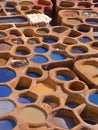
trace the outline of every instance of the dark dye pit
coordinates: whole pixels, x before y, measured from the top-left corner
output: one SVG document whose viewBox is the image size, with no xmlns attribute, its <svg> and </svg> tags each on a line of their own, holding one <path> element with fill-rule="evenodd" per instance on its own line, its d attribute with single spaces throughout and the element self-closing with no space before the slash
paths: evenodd
<svg viewBox="0 0 98 130">
<path fill-rule="evenodd" d="M 26 74 L 27 75 L 30 77 L 34 78 L 38 78 L 41 77 L 41 74 L 40 74 L 36 72 L 31 72 L 27 71 Z"/>
<path fill-rule="evenodd" d="M 82 43 L 92 42 L 91 41 L 91 39 L 87 37 L 82 37 L 82 38 L 78 40 Z"/>
<path fill-rule="evenodd" d="M 71 49 L 71 53 L 75 54 L 79 54 L 86 53 L 86 52 L 87 51 L 82 48 L 76 47 L 75 49 L 75 47 Z"/>
<path fill-rule="evenodd" d="M 57 39 L 45 37 L 43 38 L 43 42 L 50 44 L 58 42 L 57 41 Z"/>
</svg>

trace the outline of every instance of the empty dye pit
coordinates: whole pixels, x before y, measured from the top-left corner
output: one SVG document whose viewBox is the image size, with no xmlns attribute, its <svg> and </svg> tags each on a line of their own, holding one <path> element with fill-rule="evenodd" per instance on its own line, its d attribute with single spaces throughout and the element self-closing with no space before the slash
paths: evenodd
<svg viewBox="0 0 98 130">
<path fill-rule="evenodd" d="M 46 116 L 45 112 L 38 108 L 32 106 L 30 107 L 26 107 L 22 109 L 21 110 L 19 114 L 19 116 L 24 122 L 31 123 L 42 123 L 46 120 Z"/>
</svg>

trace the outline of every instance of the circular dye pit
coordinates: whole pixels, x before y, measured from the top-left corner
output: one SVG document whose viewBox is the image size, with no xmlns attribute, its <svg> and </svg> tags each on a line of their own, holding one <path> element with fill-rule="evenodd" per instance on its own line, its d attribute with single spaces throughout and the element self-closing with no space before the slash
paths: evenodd
<svg viewBox="0 0 98 130">
<path fill-rule="evenodd" d="M 11 47 L 12 46 L 6 43 L 0 43 L 0 51 L 6 51 L 10 50 Z"/>
<path fill-rule="evenodd" d="M 96 105 L 98 105 L 98 93 L 94 93 L 90 95 L 89 94 L 88 100 L 92 103 Z"/>
<path fill-rule="evenodd" d="M 48 49 L 44 47 L 37 47 L 33 50 L 37 53 L 44 53 L 48 52 Z"/>
<path fill-rule="evenodd" d="M 72 49 L 71 47 L 71 51 L 70 49 L 71 53 L 76 54 L 82 54 L 87 52 L 87 50 L 80 47 L 73 47 Z"/>
<path fill-rule="evenodd" d="M 0 100 L 0 114 L 6 114 L 12 111 L 13 111 L 14 107 L 15 109 L 15 104 L 12 102 L 8 100 Z"/>
<path fill-rule="evenodd" d="M 65 55 L 58 53 L 51 53 L 50 56 L 51 59 L 56 60 L 65 60 L 67 57 Z"/>
<path fill-rule="evenodd" d="M 8 86 L 0 85 L 0 97 L 6 97 L 10 95 L 12 91 L 11 90 Z"/>
<path fill-rule="evenodd" d="M 69 25 L 73 25 L 74 26 L 82 23 L 80 20 L 76 19 L 68 19 L 64 21 L 65 23 Z"/>
<path fill-rule="evenodd" d="M 69 87 L 70 90 L 75 92 L 76 91 L 81 91 L 85 89 L 85 85 L 81 82 L 76 81 L 72 83 L 71 83 Z"/>
<path fill-rule="evenodd" d="M 86 37 L 82 37 L 82 38 L 78 40 L 82 43 L 87 43 L 92 41 L 90 38 Z"/>
<path fill-rule="evenodd" d="M 27 96 L 20 96 L 17 100 L 18 102 L 23 104 L 27 104 L 35 102 L 35 99 L 31 98 L 33 97 Z"/>
<path fill-rule="evenodd" d="M 0 130 L 12 130 L 16 125 L 16 124 L 13 120 L 9 119 L 3 119 L 5 120 L 0 120 Z"/>
<path fill-rule="evenodd" d="M 6 82 L 10 81 L 16 77 L 16 75 L 14 71 L 10 69 L 6 68 L 0 68 L 0 82 Z"/>
<path fill-rule="evenodd" d="M 72 80 L 72 77 L 66 74 L 58 74 L 57 73 L 56 78 L 63 81 L 68 81 Z"/>
<path fill-rule="evenodd" d="M 46 94 L 54 92 L 56 89 L 55 87 L 45 82 L 39 82 L 41 83 L 37 83 L 35 87 L 33 89 L 36 93 L 41 94 Z"/>
<path fill-rule="evenodd" d="M 31 61 L 38 64 L 43 64 L 49 61 L 48 60 L 45 56 L 40 55 L 36 55 L 34 56 L 29 60 Z"/>
<path fill-rule="evenodd" d="M 46 120 L 46 116 L 45 112 L 38 108 L 32 106 L 30 107 L 26 107 L 22 109 L 21 110 L 19 114 L 19 117 L 23 120 L 28 123 L 42 123 Z"/>
<path fill-rule="evenodd" d="M 47 37 L 44 37 L 43 39 L 43 43 L 44 42 L 49 44 L 56 43 L 58 40 L 54 38 L 49 37 L 51 38 Z"/>
</svg>

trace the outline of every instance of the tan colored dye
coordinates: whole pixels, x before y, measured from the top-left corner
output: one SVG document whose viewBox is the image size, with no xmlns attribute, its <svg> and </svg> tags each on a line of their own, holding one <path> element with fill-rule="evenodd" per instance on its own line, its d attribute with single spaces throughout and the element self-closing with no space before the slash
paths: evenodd
<svg viewBox="0 0 98 130">
<path fill-rule="evenodd" d="M 93 75 L 98 74 L 98 70 L 96 66 L 92 65 L 80 65 L 81 72 L 82 71 L 85 73 L 89 73 L 87 74 Z"/>
<path fill-rule="evenodd" d="M 47 83 L 41 82 L 43 83 L 37 83 L 35 87 L 34 86 L 34 91 L 39 94 L 45 94 L 50 93 L 56 90 L 55 89 L 55 88 L 49 84 Z"/>
<path fill-rule="evenodd" d="M 6 64 L 7 62 L 7 60 L 3 58 L 0 58 L 0 66 L 2 66 Z"/>
<path fill-rule="evenodd" d="M 67 19 L 65 22 L 66 24 L 71 25 L 77 25 L 83 23 L 81 21 L 74 19 Z"/>
<path fill-rule="evenodd" d="M 98 85 L 98 77 L 94 77 L 90 80 L 92 80 L 92 82 Z"/>
<path fill-rule="evenodd" d="M 46 116 L 44 112 L 42 110 L 35 107 L 26 107 L 22 109 L 21 110 L 19 114 L 19 117 L 23 120 L 28 123 L 42 123 L 46 120 Z"/>
</svg>

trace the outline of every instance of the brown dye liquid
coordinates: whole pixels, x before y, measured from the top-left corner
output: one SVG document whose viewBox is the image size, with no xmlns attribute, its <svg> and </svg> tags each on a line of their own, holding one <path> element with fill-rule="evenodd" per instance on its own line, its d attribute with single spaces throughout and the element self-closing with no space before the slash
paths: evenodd
<svg viewBox="0 0 98 130">
<path fill-rule="evenodd" d="M 46 116 L 44 112 L 42 110 L 35 107 L 26 107 L 22 109 L 21 108 L 20 115 L 19 113 L 20 118 L 24 120 L 25 122 L 30 123 L 42 123 L 46 120 Z"/>
<path fill-rule="evenodd" d="M 37 83 L 37 84 L 34 89 L 34 91 L 38 93 L 39 94 L 44 94 L 51 93 L 51 92 L 55 91 L 55 87 L 54 89 L 53 86 L 52 86 L 47 83 L 43 83 L 45 82 L 41 83 Z"/>
<path fill-rule="evenodd" d="M 65 22 L 66 24 L 71 25 L 77 25 L 83 23 L 81 21 L 74 19 L 67 19 Z"/>
</svg>

